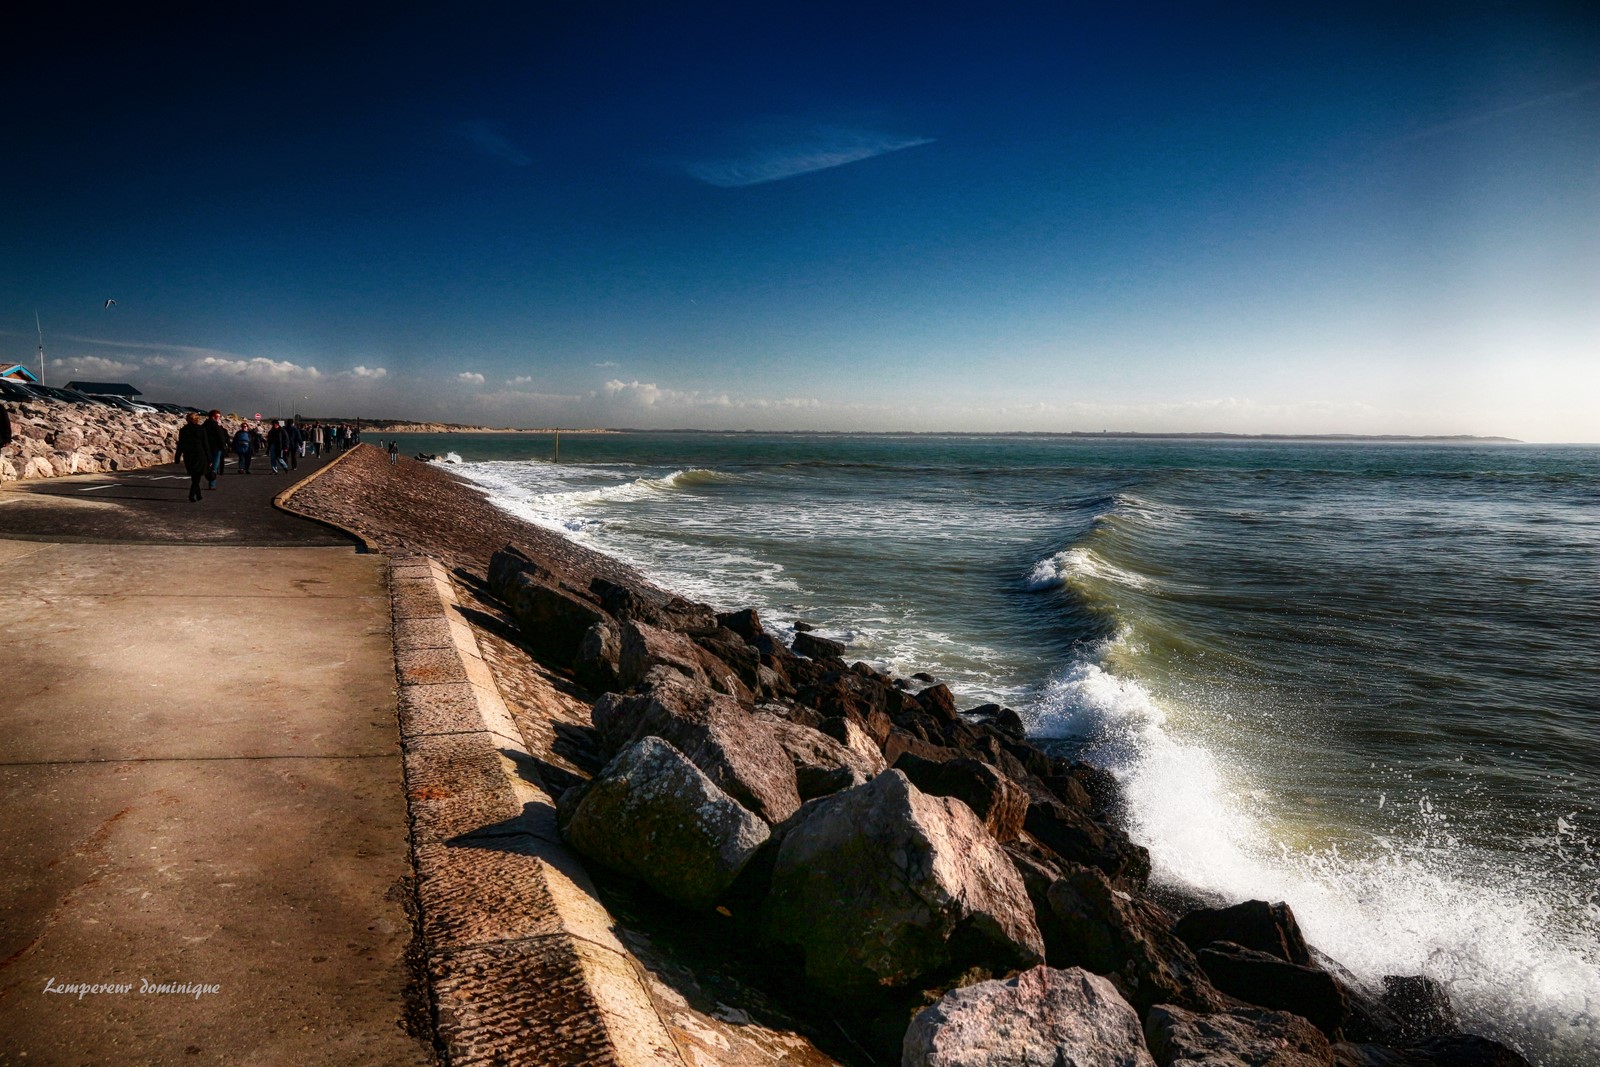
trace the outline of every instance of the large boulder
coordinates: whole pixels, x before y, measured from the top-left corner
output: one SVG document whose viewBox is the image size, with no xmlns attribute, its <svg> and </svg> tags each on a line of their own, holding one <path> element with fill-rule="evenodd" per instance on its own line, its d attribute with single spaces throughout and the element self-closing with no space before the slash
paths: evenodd
<svg viewBox="0 0 1600 1067">
<path fill-rule="evenodd" d="M 1291 1013 L 1245 1008 L 1213 1013 L 1196 1013 L 1174 1005 L 1164 1004 L 1151 1008 L 1145 1019 L 1145 1038 L 1158 1066 L 1167 1067 L 1326 1067 L 1335 1061 L 1328 1039 L 1307 1021 Z"/>
<path fill-rule="evenodd" d="M 1150 865 L 1148 850 L 1131 842 L 1123 831 L 1053 798 L 1034 797 L 1024 818 L 1024 829 L 1040 843 L 1065 860 L 1073 863 L 1098 868 L 1109 877 L 1141 888 L 1148 880 Z"/>
<path fill-rule="evenodd" d="M 582 637 L 574 661 L 574 671 L 579 680 L 599 690 L 611 689 L 619 684 L 618 675 L 621 647 L 621 637 L 618 626 L 614 620 L 607 618 L 592 624 Z"/>
<path fill-rule="evenodd" d="M 843 656 L 845 646 L 840 642 L 820 637 L 810 632 L 801 631 L 796 633 L 791 649 L 797 654 L 815 660 L 838 660 Z"/>
<path fill-rule="evenodd" d="M 904 1038 L 901 1067 L 1155 1067 L 1145 1047 L 1138 1016 L 1108 981 L 1080 969 L 1058 970 L 1039 965 L 1005 981 L 988 981 L 951 991 L 915 1017 Z"/>
<path fill-rule="evenodd" d="M 700 664 L 699 648 L 685 635 L 630 619 L 620 624 L 620 649 L 617 673 L 619 685 L 629 688 L 641 682 L 650 671 L 658 667 L 667 667 L 699 682 L 708 682 Z"/>
<path fill-rule="evenodd" d="M 827 717 L 841 716 L 852 719 L 879 745 L 883 744 L 893 724 L 893 717 L 901 712 L 908 698 L 902 691 L 876 677 L 851 670 L 825 672 L 808 684 L 799 685 L 797 699 Z M 790 675 L 797 673 L 794 669 L 800 661 L 788 665 Z"/>
<path fill-rule="evenodd" d="M 707 684 L 716 690 L 747 702 L 752 699 L 752 692 L 740 679 L 736 671 L 716 655 L 702 647 L 695 638 L 677 631 L 660 628 L 637 620 L 630 619 L 620 622 L 620 649 L 616 673 L 619 684 L 626 687 L 637 685 L 652 671 L 661 667 L 669 668 L 695 681 Z"/>
<path fill-rule="evenodd" d="M 1329 1036 L 1337 1036 L 1350 1010 L 1344 992 L 1331 974 L 1318 966 L 1291 963 L 1272 955 L 1224 941 L 1217 941 L 1199 951 L 1197 957 L 1206 974 L 1219 990 L 1248 1003 L 1302 1015 Z"/>
<path fill-rule="evenodd" d="M 886 762 L 892 767 L 900 760 L 903 754 L 908 753 L 925 760 L 941 762 L 959 757 L 960 753 L 956 750 L 926 740 L 897 726 L 893 726 L 888 731 L 883 743 L 882 751 Z"/>
<path fill-rule="evenodd" d="M 1065 797 L 1065 791 L 1071 789 L 1074 795 L 1085 795 L 1089 802 L 1087 809 L 1091 815 L 1102 818 L 1115 816 L 1123 809 L 1125 800 L 1121 784 L 1111 771 L 1083 762 L 1057 758 L 1052 760 L 1054 773 L 1046 779 L 1055 788 L 1060 779 L 1070 779 L 1078 789 L 1073 789 L 1064 785 L 1056 791 Z"/>
<path fill-rule="evenodd" d="M 894 766 L 905 773 L 920 790 L 931 795 L 953 797 L 961 800 L 978 815 L 995 839 L 1003 843 L 1014 841 L 1020 836 L 1030 798 L 1025 790 L 986 762 L 974 759 L 928 760 L 908 751 L 898 756 Z"/>
<path fill-rule="evenodd" d="M 767 824 L 724 792 L 671 744 L 654 736 L 644 738 L 621 753 L 587 786 L 565 820 L 564 835 L 579 853 L 607 867 L 637 878 L 672 900 L 691 907 L 709 907 L 727 889 L 769 835 Z"/>
<path fill-rule="evenodd" d="M 590 629 L 609 617 L 601 609 L 561 583 L 558 577 L 530 560 L 512 545 L 492 556 L 489 572 L 490 589 L 507 607 L 525 638 L 534 649 L 564 666 L 576 660 Z"/>
<path fill-rule="evenodd" d="M 717 661 L 717 665 L 711 668 L 711 673 L 720 674 L 732 671 L 747 689 L 755 691 L 761 687 L 760 660 L 758 651 L 736 632 L 726 628 L 720 627 L 712 633 L 694 638 L 696 643 Z"/>
<path fill-rule="evenodd" d="M 842 1001 L 868 1001 L 894 989 L 921 988 L 918 983 L 975 968 L 997 973 L 1042 962 L 1044 948 L 1026 892 L 1011 861 L 965 805 L 953 799 L 929 797 L 917 790 L 901 772 L 890 770 L 857 788 L 812 802 L 778 847 L 760 923 L 765 938 L 798 951 L 807 977 L 820 992 Z"/>
<path fill-rule="evenodd" d="M 643 589 L 621 584 L 602 577 L 592 577 L 585 591 L 610 614 L 621 620 L 640 621 L 658 628 L 691 635 L 708 634 L 718 627 L 716 615 L 709 606 L 674 596 L 652 595 Z"/>
<path fill-rule="evenodd" d="M 1422 975 L 1404 976 L 1383 976 L 1383 991 L 1381 1002 L 1397 1020 L 1399 1032 L 1404 1038 L 1419 1039 L 1460 1033 L 1459 1021 L 1448 991 L 1436 980 Z"/>
<path fill-rule="evenodd" d="M 739 611 L 717 614 L 716 619 L 718 625 L 731 631 L 752 644 L 765 634 L 757 612 L 755 608 L 747 608 Z"/>
<path fill-rule="evenodd" d="M 1292 910 L 1286 902 L 1271 903 L 1261 900 L 1248 900 L 1232 906 L 1218 909 L 1200 908 L 1185 914 L 1174 926 L 1174 933 L 1196 952 L 1215 941 L 1226 941 L 1269 954 L 1290 963 L 1309 965 L 1314 961 Z"/>
<path fill-rule="evenodd" d="M 673 744 L 724 791 L 771 824 L 779 822 L 794 813 L 800 802 L 794 764 L 767 723 L 757 719 L 730 696 L 715 692 L 667 668 L 656 668 L 637 692 L 629 695 L 608 694 L 596 702 L 590 714 L 603 746 L 608 753 L 645 736 L 658 736 Z"/>
<path fill-rule="evenodd" d="M 820 720 L 817 724 L 818 729 L 850 749 L 859 757 L 875 765 L 879 763 L 885 763 L 880 747 L 856 721 L 840 716 Z"/>
<path fill-rule="evenodd" d="M 1065 877 L 1051 885 L 1046 896 L 1054 920 L 1048 927 L 1058 940 L 1049 943 L 1049 958 L 1058 965 L 1079 965 L 1111 978 L 1128 1000 L 1143 1011 L 1158 1003 L 1173 1003 L 1203 1011 L 1219 1008 L 1222 1002 L 1193 953 L 1171 933 L 1166 917 L 1150 900 L 1117 890 L 1100 870 L 1077 866 Z"/>
<path fill-rule="evenodd" d="M 867 754 L 849 747 L 820 730 L 792 721 L 771 712 L 757 711 L 755 718 L 766 725 L 793 762 L 799 796 L 804 800 L 839 792 L 866 783 L 886 769 L 883 759 L 874 747 Z"/>
<path fill-rule="evenodd" d="M 937 683 L 918 692 L 913 698 L 917 706 L 937 721 L 949 723 L 957 722 L 959 716 L 954 697 L 948 686 L 943 683 Z"/>
<path fill-rule="evenodd" d="M 990 726 L 1016 741 L 1026 740 L 1026 728 L 1021 718 L 1014 710 L 995 703 L 988 703 L 972 709 L 964 713 L 964 717 L 975 723 Z"/>
</svg>

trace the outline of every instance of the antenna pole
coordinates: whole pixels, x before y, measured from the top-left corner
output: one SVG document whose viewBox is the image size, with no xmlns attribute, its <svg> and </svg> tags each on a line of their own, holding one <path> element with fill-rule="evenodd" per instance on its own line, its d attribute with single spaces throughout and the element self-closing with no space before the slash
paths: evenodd
<svg viewBox="0 0 1600 1067">
<path fill-rule="evenodd" d="M 36 328 L 38 332 L 39 342 L 38 350 L 40 370 L 40 383 L 45 385 L 45 356 L 42 333 L 42 328 L 37 310 L 36 311 Z"/>
</svg>

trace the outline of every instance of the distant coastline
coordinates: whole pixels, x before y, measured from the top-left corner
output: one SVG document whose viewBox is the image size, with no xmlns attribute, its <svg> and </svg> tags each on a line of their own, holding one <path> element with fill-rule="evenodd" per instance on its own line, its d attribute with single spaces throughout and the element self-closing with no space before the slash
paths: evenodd
<svg viewBox="0 0 1600 1067">
<path fill-rule="evenodd" d="M 1469 435 L 1376 435 L 1354 434 L 1250 434 L 1218 432 L 1062 431 L 905 431 L 807 430 L 709 430 L 690 428 L 658 429 L 619 428 L 595 432 L 620 433 L 707 433 L 761 436 L 882 436 L 913 437 L 1028 437 L 1149 440 L 1223 440 L 1289 442 L 1456 443 L 1471 444 L 1526 443 L 1519 439 L 1497 436 Z"/>
<path fill-rule="evenodd" d="M 1324 442 L 1347 443 L 1492 444 L 1524 444 L 1521 439 L 1482 435 L 1319 434 L 1253 434 L 1217 432 L 1069 431 L 907 431 L 885 430 L 736 430 L 683 427 L 659 429 L 627 427 L 609 428 L 529 428 L 472 426 L 448 423 L 374 419 L 362 419 L 362 425 L 369 430 L 396 433 L 442 434 L 650 434 L 707 434 L 761 436 L 810 436 L 961 437 L 965 438 L 1010 437 L 1202 441 Z"/>
<path fill-rule="evenodd" d="M 614 430 L 599 428 L 528 428 L 471 426 L 447 423 L 362 419 L 363 427 L 372 431 L 396 433 L 459 434 L 539 434 L 548 435 L 557 433 L 578 434 L 602 434 L 620 432 Z"/>
</svg>

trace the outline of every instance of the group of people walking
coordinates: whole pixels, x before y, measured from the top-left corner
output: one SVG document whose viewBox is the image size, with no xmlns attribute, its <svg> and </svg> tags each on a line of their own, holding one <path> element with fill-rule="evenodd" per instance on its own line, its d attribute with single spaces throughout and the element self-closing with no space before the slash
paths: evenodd
<svg viewBox="0 0 1600 1067">
<path fill-rule="evenodd" d="M 189 500 L 193 502 L 203 499 L 200 483 L 204 480 L 208 489 L 215 489 L 218 477 L 223 473 L 226 455 L 231 451 L 236 458 L 236 473 L 250 475 L 253 457 L 264 451 L 268 457 L 269 473 L 276 474 L 297 469 L 298 458 L 345 451 L 360 440 L 360 427 L 351 424 L 272 420 L 264 433 L 260 424 L 242 420 L 232 432 L 222 423 L 222 412 L 213 409 L 206 418 L 191 412 L 179 432 L 175 461 L 183 464 L 190 477 Z"/>
</svg>

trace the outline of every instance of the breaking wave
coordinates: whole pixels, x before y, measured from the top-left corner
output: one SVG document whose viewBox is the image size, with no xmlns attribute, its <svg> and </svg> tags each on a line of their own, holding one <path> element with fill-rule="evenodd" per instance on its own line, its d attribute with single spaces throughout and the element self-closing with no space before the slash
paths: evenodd
<svg viewBox="0 0 1600 1067">
<path fill-rule="evenodd" d="M 1448 986 L 1469 1027 L 1521 1047 L 1537 1064 L 1591 1064 L 1600 1053 L 1600 906 L 1591 888 L 1588 899 L 1573 899 L 1575 880 L 1558 887 L 1542 874 L 1554 866 L 1586 872 L 1590 887 L 1600 873 L 1595 844 L 1564 819 L 1553 819 L 1548 838 L 1526 843 L 1532 853 L 1517 862 L 1462 847 L 1449 831 L 1449 814 L 1429 796 L 1393 812 L 1394 832 L 1343 845 L 1288 844 L 1258 812 L 1248 768 L 1232 765 L 1172 727 L 1167 710 L 1142 685 L 1102 667 L 1101 658 L 1126 647 L 1131 633 L 1126 630 L 1085 655 L 1059 677 L 1031 710 L 1031 732 L 1038 737 L 1072 739 L 1119 777 L 1125 787 L 1130 836 L 1150 850 L 1155 879 L 1229 902 L 1250 899 L 1289 901 L 1310 941 L 1374 987 L 1389 974 L 1428 974 Z"/>
</svg>

